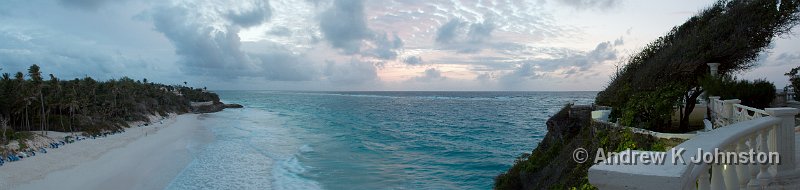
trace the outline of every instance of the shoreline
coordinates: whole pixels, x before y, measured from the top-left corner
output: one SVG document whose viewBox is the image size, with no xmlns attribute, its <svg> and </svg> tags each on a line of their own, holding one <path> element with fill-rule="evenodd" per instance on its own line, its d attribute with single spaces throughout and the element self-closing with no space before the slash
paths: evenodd
<svg viewBox="0 0 800 190">
<path fill-rule="evenodd" d="M 180 115 L 171 114 L 168 118 L 160 121 L 156 120 L 147 126 L 127 128 L 125 132 L 100 138 L 78 141 L 56 149 L 48 149 L 48 153 L 35 156 L 16 162 L 9 162 L 0 168 L 0 187 L 15 189 L 148 189 L 163 189 L 192 161 L 191 148 L 201 146 L 214 137 L 203 126 L 201 120 L 202 114 L 193 114 L 189 113 Z"/>
</svg>

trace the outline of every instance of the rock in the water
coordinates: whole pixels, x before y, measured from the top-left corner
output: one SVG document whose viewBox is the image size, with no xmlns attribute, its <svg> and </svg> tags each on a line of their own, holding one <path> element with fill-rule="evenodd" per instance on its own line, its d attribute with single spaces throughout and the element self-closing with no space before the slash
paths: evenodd
<svg viewBox="0 0 800 190">
<path fill-rule="evenodd" d="M 224 108 L 243 108 L 243 106 L 239 104 L 224 104 Z"/>
</svg>

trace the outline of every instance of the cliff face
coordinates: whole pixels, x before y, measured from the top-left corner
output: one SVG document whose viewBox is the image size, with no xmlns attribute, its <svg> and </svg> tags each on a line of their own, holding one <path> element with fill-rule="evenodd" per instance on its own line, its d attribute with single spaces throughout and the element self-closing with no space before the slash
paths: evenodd
<svg viewBox="0 0 800 190">
<path fill-rule="evenodd" d="M 636 134 L 626 130 L 611 127 L 600 123 L 592 122 L 590 115 L 593 107 L 587 106 L 568 106 L 547 120 L 548 133 L 531 154 L 522 154 L 508 171 L 497 176 L 495 180 L 495 189 L 567 189 L 573 187 L 580 189 L 595 189 L 588 183 L 587 174 L 588 168 L 593 165 L 594 156 L 598 147 L 602 147 L 607 151 L 620 151 L 628 148 L 640 150 L 665 150 L 665 144 L 672 144 L 646 135 Z M 573 158 L 573 152 L 578 148 L 583 148 L 589 152 L 588 160 L 583 163 L 576 163 Z"/>
<path fill-rule="evenodd" d="M 224 108 L 224 104 L 220 102 L 216 101 L 209 101 L 207 102 L 192 102 L 191 105 L 191 109 L 192 113 L 209 113 L 222 111 Z"/>
</svg>

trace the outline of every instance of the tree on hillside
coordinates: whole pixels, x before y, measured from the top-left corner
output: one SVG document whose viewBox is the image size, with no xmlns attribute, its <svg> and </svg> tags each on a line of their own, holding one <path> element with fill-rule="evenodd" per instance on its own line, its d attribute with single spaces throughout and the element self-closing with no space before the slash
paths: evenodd
<svg viewBox="0 0 800 190">
<path fill-rule="evenodd" d="M 218 101 L 219 97 L 215 94 L 206 92 L 198 88 L 165 85 L 150 82 L 142 83 L 126 77 L 104 81 L 97 81 L 89 77 L 79 78 L 72 80 L 59 80 L 55 75 L 49 74 L 49 80 L 43 80 L 41 71 L 38 65 L 33 65 L 28 68 L 27 75 L 19 71 L 15 74 L 3 73 L 0 79 L 0 106 L 0 118 L 6 119 L 11 134 L 22 131 L 41 130 L 45 133 L 50 130 L 66 132 L 74 132 L 81 131 L 91 134 L 95 134 L 119 130 L 128 127 L 128 123 L 134 121 L 148 121 L 148 116 L 155 114 L 162 115 L 169 113 L 184 113 L 190 111 L 190 101 Z M 163 89 L 174 89 L 187 95 L 183 96 Z M 31 127 L 31 121 L 40 121 L 39 128 Z M 20 137 L 12 134 L 10 140 Z"/>
<path fill-rule="evenodd" d="M 655 128 L 672 125 L 670 118 L 675 107 L 679 107 L 680 113 L 679 128 L 684 131 L 688 130 L 688 116 L 693 110 L 698 98 L 703 91 L 698 80 L 709 72 L 707 63 L 720 63 L 719 73 L 723 75 L 746 70 L 755 66 L 758 54 L 767 48 L 774 37 L 787 33 L 800 19 L 797 1 L 782 1 L 779 6 L 774 0 L 720 0 L 679 26 L 675 27 L 668 33 L 649 44 L 640 52 L 634 55 L 613 75 L 610 84 L 595 98 L 598 104 L 615 107 L 612 116 L 625 125 L 637 125 Z"/>
</svg>

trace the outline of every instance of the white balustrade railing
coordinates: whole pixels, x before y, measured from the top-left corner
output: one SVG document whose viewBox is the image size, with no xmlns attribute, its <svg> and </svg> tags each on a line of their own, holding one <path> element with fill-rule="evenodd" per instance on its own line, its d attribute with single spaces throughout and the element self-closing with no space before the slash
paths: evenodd
<svg viewBox="0 0 800 190">
<path fill-rule="evenodd" d="M 709 103 L 710 105 L 708 107 L 710 111 L 710 117 L 711 121 L 713 121 L 714 126 L 722 126 L 724 123 L 723 119 L 721 118 L 723 114 L 724 106 L 724 101 L 720 100 L 719 97 L 709 97 L 710 101 Z"/>
<path fill-rule="evenodd" d="M 684 149 L 683 153 L 672 151 L 663 152 L 667 160 L 662 164 L 629 164 L 599 163 L 591 167 L 588 172 L 589 183 L 601 189 L 760 189 L 770 185 L 779 184 L 774 182 L 788 175 L 797 175 L 795 168 L 795 137 L 794 133 L 795 121 L 794 116 L 798 113 L 798 109 L 792 108 L 766 108 L 759 118 L 749 114 L 746 119 L 721 128 L 699 134 L 693 138 L 676 146 L 675 150 Z M 776 152 L 779 156 L 780 164 L 746 164 L 734 162 L 694 163 L 689 160 L 704 156 L 699 150 L 706 152 L 713 152 L 717 150 L 724 153 L 748 153 L 752 150 L 757 153 Z M 683 163 L 670 158 L 678 158 L 687 162 Z M 752 110 L 743 107 L 742 110 Z"/>
<path fill-rule="evenodd" d="M 761 110 L 756 108 L 750 107 L 744 105 L 738 104 L 734 104 L 733 107 L 733 112 L 731 120 L 735 123 L 739 122 L 746 121 L 762 117 L 769 115 L 765 110 Z"/>
<path fill-rule="evenodd" d="M 681 189 L 759 189 L 764 188 L 771 182 L 773 175 L 769 170 L 772 164 L 766 163 L 759 164 L 749 163 L 738 163 L 739 159 L 728 162 L 716 163 L 702 163 L 687 166 L 686 182 L 685 180 Z M 769 152 L 777 152 L 776 150 L 769 149 L 768 142 L 772 130 L 778 130 L 781 119 L 770 117 L 742 122 L 701 135 L 698 135 L 695 141 L 707 141 L 705 142 L 690 142 L 688 141 L 684 144 L 687 149 L 703 149 L 707 151 L 718 149 L 721 152 L 746 153 L 752 150 L 757 153 L 763 153 L 769 156 Z M 717 139 L 713 139 L 724 134 L 728 138 Z M 781 163 L 791 159 L 789 158 L 781 158 Z M 704 137 L 712 139 L 711 141 L 699 139 Z M 794 156 L 793 151 L 783 153 Z M 700 157 L 695 152 L 690 157 Z M 778 155 L 785 155 L 778 152 Z"/>
<path fill-rule="evenodd" d="M 763 110 L 743 105 L 742 105 L 740 100 L 736 99 L 724 100 L 720 100 L 720 97 L 713 96 L 709 97 L 710 101 L 709 109 L 711 114 L 710 116 L 713 122 L 715 128 L 717 128 L 733 124 L 739 122 L 750 120 L 770 115 Z"/>
</svg>

